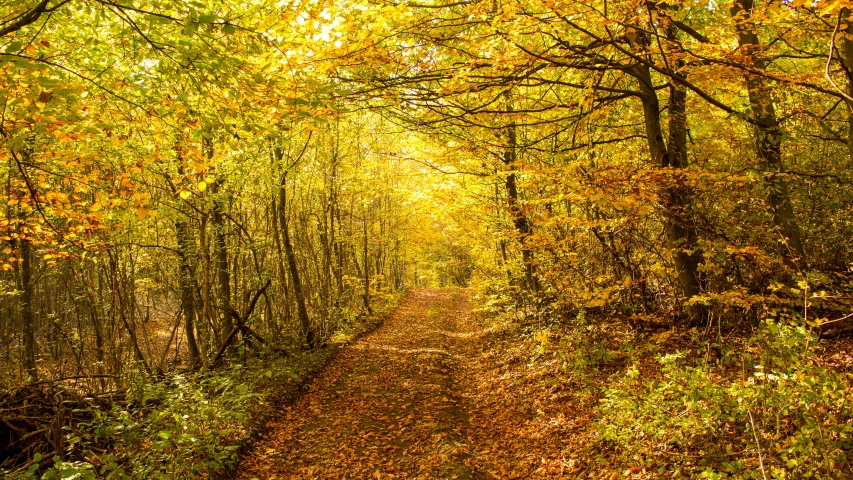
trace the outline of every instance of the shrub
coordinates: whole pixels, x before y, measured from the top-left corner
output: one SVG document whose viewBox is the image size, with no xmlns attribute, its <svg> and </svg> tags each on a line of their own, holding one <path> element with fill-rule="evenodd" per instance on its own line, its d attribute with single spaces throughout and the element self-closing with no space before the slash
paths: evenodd
<svg viewBox="0 0 853 480">
<path fill-rule="evenodd" d="M 849 377 L 823 365 L 817 355 L 815 338 L 802 326 L 766 322 L 749 340 L 738 348 L 732 345 L 725 349 L 719 364 L 689 365 L 681 353 L 659 356 L 660 372 L 653 379 L 643 378 L 637 363 L 629 367 L 625 375 L 605 392 L 598 435 L 601 442 L 614 445 L 630 459 L 642 452 L 660 452 L 683 459 L 694 458 L 705 477 L 717 477 L 730 474 L 740 478 L 761 478 L 761 468 L 771 478 L 837 478 L 840 468 L 853 474 L 845 454 L 853 447 L 853 426 L 850 405 Z"/>
</svg>

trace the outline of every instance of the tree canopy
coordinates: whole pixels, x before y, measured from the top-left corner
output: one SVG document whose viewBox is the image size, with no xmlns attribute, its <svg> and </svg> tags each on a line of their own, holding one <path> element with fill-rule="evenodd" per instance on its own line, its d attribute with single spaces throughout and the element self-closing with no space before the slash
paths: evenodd
<svg viewBox="0 0 853 480">
<path fill-rule="evenodd" d="M 211 371 L 234 359 L 237 349 L 318 349 L 401 291 L 424 286 L 477 286 L 485 310 L 518 308 L 528 320 L 568 323 L 593 318 L 596 325 L 627 324 L 636 331 L 689 328 L 735 336 L 766 321 L 786 323 L 822 337 L 850 330 L 853 235 L 853 18 L 848 0 L 788 1 L 346 0 L 175 1 L 171 0 L 8 0 L 0 6 L 0 238 L 0 378 L 14 384 L 82 378 L 96 391 L 127 388 L 136 372 L 149 377 L 182 371 Z"/>
</svg>

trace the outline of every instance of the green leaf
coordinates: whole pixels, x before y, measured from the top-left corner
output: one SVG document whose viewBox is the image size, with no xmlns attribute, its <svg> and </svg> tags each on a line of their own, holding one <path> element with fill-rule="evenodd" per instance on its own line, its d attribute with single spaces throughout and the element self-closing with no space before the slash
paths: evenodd
<svg viewBox="0 0 853 480">
<path fill-rule="evenodd" d="M 6 53 L 15 54 L 13 53 L 18 53 L 21 49 L 23 45 L 22 41 L 16 40 L 11 42 L 6 46 L 5 51 Z"/>
<path fill-rule="evenodd" d="M 183 33 L 186 35 L 192 35 L 197 31 L 199 27 L 199 23 L 195 21 L 189 20 L 188 19 L 184 27 Z"/>
</svg>

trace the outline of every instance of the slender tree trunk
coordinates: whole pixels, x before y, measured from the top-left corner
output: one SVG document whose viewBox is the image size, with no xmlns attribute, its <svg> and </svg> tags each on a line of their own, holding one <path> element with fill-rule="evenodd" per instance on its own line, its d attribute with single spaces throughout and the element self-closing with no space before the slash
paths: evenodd
<svg viewBox="0 0 853 480">
<path fill-rule="evenodd" d="M 323 275 L 322 290 L 327 308 L 334 303 L 332 292 L 334 288 L 333 261 L 333 243 L 334 235 L 332 231 L 334 227 L 333 211 L 331 204 L 331 192 L 329 197 L 325 199 L 326 204 L 323 210 L 322 221 L 322 230 L 320 233 L 320 241 L 322 249 L 323 259 L 323 266 L 322 273 Z"/>
<path fill-rule="evenodd" d="M 776 114 L 769 82 L 766 78 L 748 72 L 744 74 L 751 108 L 754 132 L 756 137 L 756 153 L 764 172 L 767 202 L 770 209 L 773 223 L 781 235 L 786 246 L 785 258 L 790 264 L 804 258 L 804 253 L 800 231 L 789 195 L 787 183 L 780 173 L 783 169 L 781 148 L 782 134 Z M 756 32 L 757 28 L 752 19 L 753 0 L 735 0 L 731 10 L 738 39 L 740 50 L 746 61 L 748 68 L 754 68 L 762 71 L 766 69 L 767 64 L 758 51 L 760 43 Z"/>
<path fill-rule="evenodd" d="M 340 216 L 340 209 L 338 203 L 338 168 L 340 149 L 340 122 L 338 118 L 335 123 L 335 129 L 334 154 L 332 158 L 331 172 L 329 183 L 329 242 L 331 249 L 332 274 L 334 278 L 336 290 L 335 305 L 337 306 L 343 296 L 344 291 L 343 278 L 343 252 L 341 243 L 338 237 L 338 231 L 341 231 Z"/>
<path fill-rule="evenodd" d="M 282 248 L 280 218 L 282 218 L 282 212 L 277 206 L 277 200 L 273 198 L 271 204 L 273 223 L 273 236 L 278 260 L 277 264 L 279 272 L 281 286 L 283 297 L 283 308 L 284 322 L 289 323 L 291 316 L 288 281 L 286 272 L 287 266 L 287 260 Z"/>
<path fill-rule="evenodd" d="M 189 355 L 189 363 L 191 368 L 197 368 L 201 363 L 200 351 L 196 340 L 194 324 L 196 315 L 194 284 L 192 271 L 190 265 L 190 259 L 193 251 L 188 226 L 185 219 L 179 218 L 175 223 L 179 260 L 179 277 L 181 296 L 181 304 L 184 320 L 184 327 Z"/>
<path fill-rule="evenodd" d="M 362 295 L 364 306 L 369 315 L 373 313 L 370 303 L 370 264 L 368 256 L 368 227 L 369 207 L 364 210 L 364 216 L 362 224 L 363 228 L 363 251 L 362 264 L 364 268 L 363 275 L 363 293 Z"/>
<path fill-rule="evenodd" d="M 337 225 L 338 233 L 335 237 L 333 242 L 335 253 L 335 264 L 334 271 L 338 293 L 338 298 L 343 298 L 345 288 L 343 281 L 344 259 L 344 247 L 343 242 L 339 237 L 344 234 L 341 222 L 340 206 L 338 204 L 338 197 L 336 192 L 333 201 L 333 213 Z"/>
<path fill-rule="evenodd" d="M 189 356 L 189 368 L 196 369 L 202 364 L 201 355 L 195 333 L 196 313 L 196 303 L 195 298 L 198 287 L 191 266 L 190 262 L 195 252 L 195 246 L 187 220 L 180 212 L 175 222 L 176 237 L 179 265 L 179 287 L 181 294 L 181 309 L 184 320 L 184 328 Z M 179 163 L 178 170 L 179 174 L 184 175 L 181 145 L 177 144 L 175 151 Z M 169 183 L 173 194 L 179 201 L 177 189 L 170 179 Z"/>
<path fill-rule="evenodd" d="M 20 239 L 20 245 L 21 259 L 20 278 L 22 293 L 21 300 L 22 334 L 24 347 L 23 356 L 23 368 L 32 381 L 38 380 L 38 375 L 35 358 L 36 348 L 34 333 L 35 328 L 33 311 L 34 291 L 34 287 L 32 279 L 32 244 L 30 239 Z"/>
<path fill-rule="evenodd" d="M 848 26 L 845 30 L 843 35 L 839 35 L 841 50 L 841 57 L 846 75 L 847 80 L 846 87 L 846 94 L 853 99 L 853 23 L 851 23 L 851 12 L 848 7 L 844 7 L 841 12 L 842 17 Z M 848 155 L 853 166 L 853 101 L 845 99 L 848 115 L 848 135 L 847 139 Z"/>
<path fill-rule="evenodd" d="M 213 199 L 212 223 L 214 235 L 213 242 L 214 260 L 216 273 L 219 303 L 218 308 L 221 338 L 225 338 L 233 329 L 233 321 L 230 314 L 231 304 L 231 282 L 225 232 L 224 217 L 226 202 L 221 191 L 221 181 L 217 180 L 211 187 Z"/>
<path fill-rule="evenodd" d="M 305 343 L 309 348 L 314 348 L 316 344 L 315 334 L 311 327 L 306 305 L 304 293 L 296 258 L 289 233 L 286 211 L 287 206 L 286 191 L 286 173 L 281 178 L 279 194 L 279 222 L 283 238 L 283 244 L 292 283 L 297 309 L 298 316 L 304 337 Z"/>
<path fill-rule="evenodd" d="M 19 277 L 21 293 L 21 313 L 23 350 L 22 367 L 32 381 L 37 381 L 38 377 L 36 362 L 35 318 L 33 311 L 35 298 L 34 291 L 35 286 L 32 279 L 32 263 L 33 259 L 32 242 L 31 238 L 25 238 L 29 232 L 19 229 L 19 238 L 18 242 L 21 260 L 19 270 Z M 29 166 L 31 162 L 31 148 L 34 141 L 33 137 L 29 137 L 21 154 L 22 163 Z M 32 199 L 33 201 L 37 201 L 36 197 Z M 22 172 L 24 167 L 20 167 Z"/>
<path fill-rule="evenodd" d="M 87 305 L 95 336 L 96 358 L 97 360 L 96 373 L 102 375 L 105 373 L 106 359 L 104 328 L 100 312 L 94 295 L 93 290 L 83 276 L 77 276 L 73 270 L 69 271 L 76 277 L 78 277 L 76 282 L 70 282 L 70 284 L 78 284 L 79 290 L 75 294 L 80 298 L 85 298 L 87 301 Z M 106 386 L 105 381 L 101 378 L 101 386 L 103 390 Z"/>
<path fill-rule="evenodd" d="M 208 358 L 205 352 L 209 351 L 209 342 L 217 346 L 221 343 L 219 329 L 214 327 L 214 321 L 217 316 L 213 304 L 211 273 L 212 273 L 212 263 L 210 247 L 210 239 L 207 227 L 209 216 L 207 213 L 201 215 L 198 231 L 201 253 L 202 270 L 203 276 L 200 294 L 201 313 L 199 316 L 199 323 L 196 330 L 201 333 L 203 328 L 207 335 L 200 335 L 202 341 L 200 345 L 204 358 Z"/>
<path fill-rule="evenodd" d="M 134 355 L 143 367 L 144 371 L 150 375 L 153 373 L 139 345 L 138 339 L 135 328 L 129 322 L 126 313 L 126 307 L 124 297 L 120 287 L 118 267 L 116 258 L 108 252 L 109 257 L 111 284 L 111 292 L 114 299 L 112 305 L 128 334 Z"/>
</svg>

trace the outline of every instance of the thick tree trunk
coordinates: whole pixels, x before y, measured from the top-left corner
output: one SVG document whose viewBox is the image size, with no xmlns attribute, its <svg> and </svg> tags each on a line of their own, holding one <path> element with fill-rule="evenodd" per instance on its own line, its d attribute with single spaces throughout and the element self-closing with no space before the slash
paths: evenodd
<svg viewBox="0 0 853 480">
<path fill-rule="evenodd" d="M 669 206 L 667 230 L 669 246 L 672 250 L 679 283 L 686 299 L 690 299 L 702 293 L 702 281 L 699 269 L 703 256 L 702 251 L 698 246 L 698 234 L 693 217 L 691 192 L 681 183 L 671 186 L 667 189 Z M 669 167 L 676 169 L 688 168 L 686 112 L 686 90 L 675 84 L 670 87 L 669 116 Z M 687 308 L 690 323 L 696 325 L 704 318 L 705 308 L 700 304 L 690 304 Z"/>
<path fill-rule="evenodd" d="M 633 73 L 638 82 L 644 117 L 645 134 L 652 163 L 664 168 L 683 169 L 688 167 L 686 111 L 686 90 L 675 83 L 670 87 L 668 148 L 664 140 L 659 99 L 653 87 L 650 70 L 647 66 L 639 65 L 634 68 Z M 664 222 L 669 247 L 672 251 L 677 280 L 684 296 L 688 300 L 700 294 L 702 290 L 701 276 L 698 268 L 702 258 L 702 251 L 697 247 L 698 236 L 691 217 L 691 197 L 689 192 L 683 185 L 670 185 L 663 192 L 666 205 Z M 698 325 L 704 317 L 703 305 L 691 304 L 687 306 L 688 323 Z"/>
<path fill-rule="evenodd" d="M 752 115 L 753 125 L 756 138 L 756 153 L 764 172 L 767 201 L 774 225 L 782 236 L 786 247 L 785 257 L 790 264 L 804 258 L 804 253 L 800 231 L 789 195 L 787 183 L 780 173 L 783 169 L 781 146 L 782 136 L 772 97 L 770 84 L 766 78 L 748 72 L 744 74 Z M 731 10 L 740 49 L 747 63 L 746 67 L 764 71 L 768 63 L 756 52 L 760 47 L 759 41 L 751 14 L 754 4 L 753 0 L 735 0 Z"/>
<path fill-rule="evenodd" d="M 532 231 L 530 223 L 519 202 L 516 178 L 516 168 L 518 143 L 517 138 L 517 128 L 515 122 L 511 121 L 506 129 L 507 139 L 507 146 L 503 156 L 502 161 L 509 171 L 505 180 L 505 185 L 507 196 L 507 205 L 515 228 L 518 234 L 524 266 L 525 286 L 530 291 L 538 291 L 539 286 L 535 271 L 534 254 L 526 243 Z M 514 108 L 510 99 L 507 105 L 507 113 L 512 114 Z"/>
</svg>

